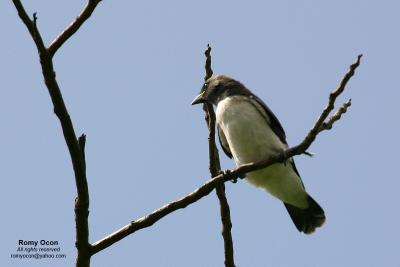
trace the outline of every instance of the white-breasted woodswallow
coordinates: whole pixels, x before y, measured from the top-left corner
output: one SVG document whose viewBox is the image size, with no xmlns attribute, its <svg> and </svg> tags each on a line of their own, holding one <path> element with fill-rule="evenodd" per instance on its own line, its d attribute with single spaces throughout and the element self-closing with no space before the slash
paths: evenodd
<svg viewBox="0 0 400 267">
<path fill-rule="evenodd" d="M 262 160 L 273 154 L 288 148 L 285 132 L 277 118 L 264 102 L 238 81 L 225 75 L 214 75 L 206 81 L 199 95 L 193 100 L 192 105 L 206 102 L 216 105 L 216 120 L 221 147 L 228 157 L 233 158 L 237 166 L 248 163 Z M 263 169 L 246 173 L 246 180 L 252 184 L 263 189 L 282 201 L 295 225 L 299 231 L 308 234 L 313 232 L 324 223 L 325 219 L 324 211 L 319 205 L 306 191 L 292 157 L 284 163 L 277 163 Z"/>
</svg>

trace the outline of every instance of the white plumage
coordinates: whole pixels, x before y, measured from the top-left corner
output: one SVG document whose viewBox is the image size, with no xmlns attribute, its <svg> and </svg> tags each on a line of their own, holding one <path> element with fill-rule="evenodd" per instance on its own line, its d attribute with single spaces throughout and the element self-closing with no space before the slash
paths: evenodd
<svg viewBox="0 0 400 267">
<path fill-rule="evenodd" d="M 230 150 L 237 165 L 258 161 L 265 158 L 269 155 L 282 151 L 288 146 L 281 142 L 277 135 L 273 132 L 268 123 L 270 119 L 261 106 L 253 99 L 247 96 L 238 95 L 226 97 L 218 103 L 216 110 L 216 119 L 221 130 L 229 145 Z M 300 178 L 293 169 L 292 164 L 288 163 L 279 163 L 260 170 L 251 172 L 246 175 L 246 180 L 255 186 L 260 187 L 267 191 L 284 202 L 288 203 L 300 208 L 304 208 L 308 207 L 307 196 Z"/>
<path fill-rule="evenodd" d="M 257 162 L 282 151 L 287 148 L 286 136 L 283 128 L 277 118 L 264 102 L 238 81 L 224 75 L 211 76 L 205 83 L 199 95 L 193 100 L 191 104 L 208 103 L 216 105 L 216 117 L 220 142 L 224 151 L 229 157 L 233 158 L 238 166 L 252 162 Z M 318 227 L 322 226 L 325 220 L 325 215 L 323 210 L 320 206 L 305 190 L 299 174 L 291 157 L 284 163 L 277 163 L 260 170 L 247 173 L 246 180 L 252 184 L 263 189 L 282 201 L 298 231 L 310 234 Z"/>
</svg>

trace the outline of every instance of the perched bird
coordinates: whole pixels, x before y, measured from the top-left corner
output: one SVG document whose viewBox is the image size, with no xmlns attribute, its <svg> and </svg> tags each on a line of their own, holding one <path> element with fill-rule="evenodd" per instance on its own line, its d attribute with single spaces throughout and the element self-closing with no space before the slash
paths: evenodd
<svg viewBox="0 0 400 267">
<path fill-rule="evenodd" d="M 220 143 L 227 156 L 234 159 L 237 166 L 252 162 L 256 162 L 266 158 L 270 155 L 282 151 L 288 147 L 284 130 L 276 117 L 264 102 L 238 81 L 225 75 L 214 75 L 205 82 L 199 95 L 193 100 L 192 105 L 202 103 L 208 103 L 216 105 L 216 119 Z M 293 158 L 289 158 L 286 163 L 277 163 L 262 169 L 246 173 L 246 180 L 252 184 L 263 189 L 282 201 L 295 225 L 299 231 L 309 235 L 324 223 L 325 219 L 324 211 L 316 201 L 306 192 Z"/>
</svg>

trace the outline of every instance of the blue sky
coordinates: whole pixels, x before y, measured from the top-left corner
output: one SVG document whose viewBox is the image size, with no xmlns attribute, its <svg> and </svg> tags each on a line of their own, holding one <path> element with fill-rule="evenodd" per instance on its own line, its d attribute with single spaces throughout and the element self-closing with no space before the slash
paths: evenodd
<svg viewBox="0 0 400 267">
<path fill-rule="evenodd" d="M 54 62 L 58 81 L 77 132 L 87 134 L 87 170 L 91 201 L 90 212 L 90 241 L 94 242 L 134 220 L 192 191 L 208 179 L 207 131 L 201 107 L 189 105 L 202 85 L 204 74 L 204 50 L 208 42 L 213 46 L 213 72 L 228 74 L 241 81 L 269 105 L 285 128 L 289 144 L 294 145 L 301 141 L 325 105 L 330 91 L 334 89 L 358 54 L 363 53 L 362 63 L 337 104 L 351 98 L 353 105 L 332 131 L 322 133 L 309 150 L 317 155 L 313 158 L 300 156 L 295 159 L 307 189 L 326 211 L 327 223 L 313 235 L 306 236 L 297 232 L 282 204 L 264 192 L 244 182 L 227 184 L 227 195 L 231 207 L 236 266 L 399 266 L 400 218 L 398 211 L 400 178 L 397 172 L 400 128 L 397 122 L 400 78 L 398 72 L 400 60 L 398 26 L 400 22 L 398 1 L 208 1 L 103 1 L 89 20 L 59 51 Z M 72 167 L 60 127 L 42 78 L 36 48 L 10 1 L 0 1 L 1 44 L 0 55 L 0 120 L 2 127 L 0 138 L 2 233 L 0 266 L 72 266 L 75 259 L 73 208 L 75 189 Z M 191 206 L 170 215 L 153 226 L 130 236 L 92 258 L 92 266 L 223 266 L 223 250 L 218 202 L 213 193 Z M 23 1 L 28 13 L 38 12 L 38 25 L 45 41 L 49 43 L 82 9 L 84 1 L 38 1 Z M 10 258 L 20 240 L 58 240 L 67 256 L 66 260 L 16 260 Z M 220 151 L 223 169 L 235 167 Z"/>
</svg>

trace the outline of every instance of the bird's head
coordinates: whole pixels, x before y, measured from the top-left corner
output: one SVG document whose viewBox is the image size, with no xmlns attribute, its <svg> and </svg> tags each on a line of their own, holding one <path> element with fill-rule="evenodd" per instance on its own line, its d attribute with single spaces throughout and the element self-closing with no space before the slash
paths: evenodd
<svg viewBox="0 0 400 267">
<path fill-rule="evenodd" d="M 237 81 L 232 78 L 225 75 L 215 75 L 208 79 L 204 84 L 201 90 L 199 95 L 192 101 L 192 105 L 203 103 L 208 103 L 216 105 L 223 99 L 228 96 L 235 95 L 246 95 L 248 91 L 244 86 L 244 85 Z"/>
</svg>

